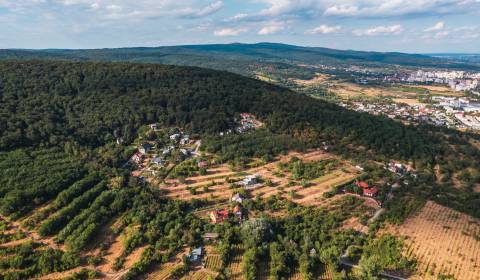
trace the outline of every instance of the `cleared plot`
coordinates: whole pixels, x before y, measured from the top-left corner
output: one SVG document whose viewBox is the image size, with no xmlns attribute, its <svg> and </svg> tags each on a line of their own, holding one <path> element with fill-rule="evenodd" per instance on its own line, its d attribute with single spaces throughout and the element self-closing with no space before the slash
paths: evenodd
<svg viewBox="0 0 480 280">
<path fill-rule="evenodd" d="M 153 273 L 149 274 L 146 278 L 146 279 L 157 280 L 165 280 L 170 279 L 170 278 L 172 274 L 177 268 L 181 266 L 181 264 L 164 264 L 166 265 L 161 265 L 160 269 L 159 269 Z"/>
<path fill-rule="evenodd" d="M 188 178 L 183 184 L 176 180 L 169 180 L 168 184 L 164 184 L 160 185 L 160 189 L 166 191 L 165 197 L 176 199 L 190 200 L 194 198 L 201 199 L 212 199 L 220 201 L 224 201 L 229 199 L 235 191 L 226 180 L 226 178 L 237 180 L 241 179 L 247 174 L 256 174 L 260 176 L 265 180 L 270 180 L 274 186 L 268 186 L 260 184 L 249 192 L 254 197 L 258 197 L 267 198 L 273 195 L 280 195 L 285 198 L 289 198 L 298 203 L 305 205 L 316 205 L 319 199 L 320 201 L 324 192 L 330 191 L 332 187 L 347 183 L 355 178 L 359 175 L 357 170 L 349 163 L 345 161 L 339 160 L 338 168 L 329 172 L 323 176 L 310 181 L 308 187 L 303 188 L 298 182 L 292 184 L 289 178 L 292 175 L 286 171 L 282 171 L 283 175 L 279 177 L 279 171 L 276 165 L 280 162 L 289 162 L 294 156 L 305 162 L 312 162 L 337 158 L 333 155 L 320 150 L 316 150 L 305 153 L 292 152 L 287 155 L 281 156 L 276 161 L 251 168 L 247 168 L 242 172 L 231 172 L 224 165 L 213 168 L 213 174 Z"/>
<path fill-rule="evenodd" d="M 62 272 L 57 272 L 46 275 L 36 279 L 39 280 L 56 280 L 65 279 L 69 277 L 71 277 L 76 273 L 80 272 L 81 270 L 87 268 L 85 267 L 78 267 L 76 268 Z M 92 267 L 88 267 L 89 269 L 93 269 Z"/>
<path fill-rule="evenodd" d="M 185 247 L 177 254 L 170 259 L 168 263 L 161 264 L 157 264 L 145 277 L 144 279 L 160 280 L 164 280 L 171 279 L 171 275 L 175 270 L 183 265 L 182 263 L 182 259 L 184 255 L 188 254 L 189 249 Z"/>
<path fill-rule="evenodd" d="M 182 280 L 200 280 L 215 279 L 218 274 L 219 273 L 214 273 L 210 271 L 203 269 L 191 273 L 191 274 L 182 278 Z"/>
<path fill-rule="evenodd" d="M 301 274 L 298 269 L 296 269 L 290 274 L 288 279 L 291 280 L 303 280 L 303 278 Z"/>
<path fill-rule="evenodd" d="M 220 258 L 220 255 L 214 255 L 210 254 L 206 256 L 205 261 L 205 267 L 213 271 L 218 271 L 222 266 L 222 262 Z"/>
<path fill-rule="evenodd" d="M 314 201 L 320 199 L 324 193 L 329 191 L 336 186 L 345 184 L 351 181 L 359 175 L 355 173 L 346 173 L 340 170 L 337 170 L 332 173 L 324 176 L 312 182 L 313 186 L 303 189 L 296 194 L 302 197 L 299 199 L 294 199 L 295 202 L 306 205 L 312 205 Z"/>
<path fill-rule="evenodd" d="M 321 280 L 332 280 L 334 275 L 334 272 L 333 267 L 324 265 L 323 264 L 320 270 L 319 277 L 318 279 Z"/>
<path fill-rule="evenodd" d="M 406 254 L 415 256 L 418 260 L 418 274 L 416 279 L 436 279 L 440 275 L 452 275 L 458 280 L 475 280 L 479 279 L 480 271 L 480 221 L 469 216 L 446 207 L 441 206 L 433 202 L 429 201 L 419 213 L 412 217 L 408 218 L 404 224 L 389 228 L 388 231 L 397 235 L 406 236 Z"/>
</svg>

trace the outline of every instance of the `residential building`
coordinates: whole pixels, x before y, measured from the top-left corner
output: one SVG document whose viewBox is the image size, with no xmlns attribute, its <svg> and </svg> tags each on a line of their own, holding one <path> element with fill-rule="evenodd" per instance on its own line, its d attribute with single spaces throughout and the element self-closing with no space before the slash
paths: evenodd
<svg viewBox="0 0 480 280">
<path fill-rule="evenodd" d="M 140 145 L 139 149 L 138 147 L 139 152 L 143 154 L 147 154 L 152 149 L 152 145 L 148 144 L 150 143 L 145 143 L 141 145 Z"/>
</svg>

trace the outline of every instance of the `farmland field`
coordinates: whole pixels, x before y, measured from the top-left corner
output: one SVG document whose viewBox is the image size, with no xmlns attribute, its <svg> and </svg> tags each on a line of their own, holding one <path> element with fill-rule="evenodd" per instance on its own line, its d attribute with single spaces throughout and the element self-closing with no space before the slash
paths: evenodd
<svg viewBox="0 0 480 280">
<path fill-rule="evenodd" d="M 389 231 L 400 236 L 406 236 L 406 254 L 415 256 L 418 260 L 418 266 L 416 279 L 436 279 L 440 275 L 451 275 L 460 280 L 476 280 L 480 274 L 480 241 L 478 241 L 480 234 L 480 221 L 469 216 L 439 205 L 433 202 L 429 201 L 419 213 L 412 217 L 408 218 L 404 224 L 390 228 Z"/>
<path fill-rule="evenodd" d="M 164 280 L 169 279 L 169 278 L 175 269 L 176 269 L 181 265 L 179 264 L 164 264 L 166 265 L 161 265 L 160 269 L 159 269 L 153 273 L 149 274 L 146 278 L 146 279 L 159 280 Z"/>
</svg>

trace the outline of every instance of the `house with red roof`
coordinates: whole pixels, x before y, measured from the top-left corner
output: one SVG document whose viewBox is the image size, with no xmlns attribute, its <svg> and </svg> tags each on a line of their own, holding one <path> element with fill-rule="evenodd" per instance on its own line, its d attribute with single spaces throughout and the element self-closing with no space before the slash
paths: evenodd
<svg viewBox="0 0 480 280">
<path fill-rule="evenodd" d="M 363 189 L 368 189 L 370 188 L 369 184 L 364 181 L 358 181 L 357 180 L 356 185 L 359 187 Z"/>
<path fill-rule="evenodd" d="M 373 188 L 363 189 L 363 195 L 369 197 L 374 197 L 378 194 L 379 190 L 378 188 L 374 187 Z"/>
<path fill-rule="evenodd" d="M 131 157 L 131 161 L 138 164 L 142 162 L 143 158 L 144 157 L 142 153 L 138 152 L 137 152 Z"/>
<path fill-rule="evenodd" d="M 227 219 L 229 215 L 229 211 L 225 209 L 221 210 L 215 210 L 210 212 L 210 218 L 212 223 L 215 224 L 220 223 Z"/>
</svg>

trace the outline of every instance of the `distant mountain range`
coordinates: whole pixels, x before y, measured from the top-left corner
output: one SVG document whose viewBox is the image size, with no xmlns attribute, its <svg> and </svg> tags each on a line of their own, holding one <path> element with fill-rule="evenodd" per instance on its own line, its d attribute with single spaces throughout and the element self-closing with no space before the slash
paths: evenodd
<svg viewBox="0 0 480 280">
<path fill-rule="evenodd" d="M 469 63 L 473 63 L 478 64 L 480 63 L 480 53 L 477 54 L 473 53 L 439 53 L 435 54 L 429 54 L 429 56 L 445 59 L 449 59 L 454 60 L 461 61 Z"/>
<path fill-rule="evenodd" d="M 36 50 L 14 49 L 0 50 L 0 59 L 54 59 L 88 61 L 96 60 L 103 61 L 127 61 L 157 63 L 179 65 L 197 66 L 229 71 L 244 74 L 251 73 L 252 64 L 259 63 L 266 65 L 270 64 L 295 66 L 300 65 L 336 65 L 344 66 L 353 65 L 373 67 L 382 67 L 396 65 L 411 67 L 430 67 L 471 70 L 480 71 L 480 61 L 468 61 L 457 58 L 446 58 L 429 55 L 409 54 L 393 52 L 371 52 L 347 50 L 339 50 L 316 47 L 306 47 L 273 43 L 267 43 L 247 44 L 235 43 L 233 44 L 193 45 L 145 48 L 147 47 L 108 49 L 91 49 L 79 50 L 57 49 Z"/>
</svg>

